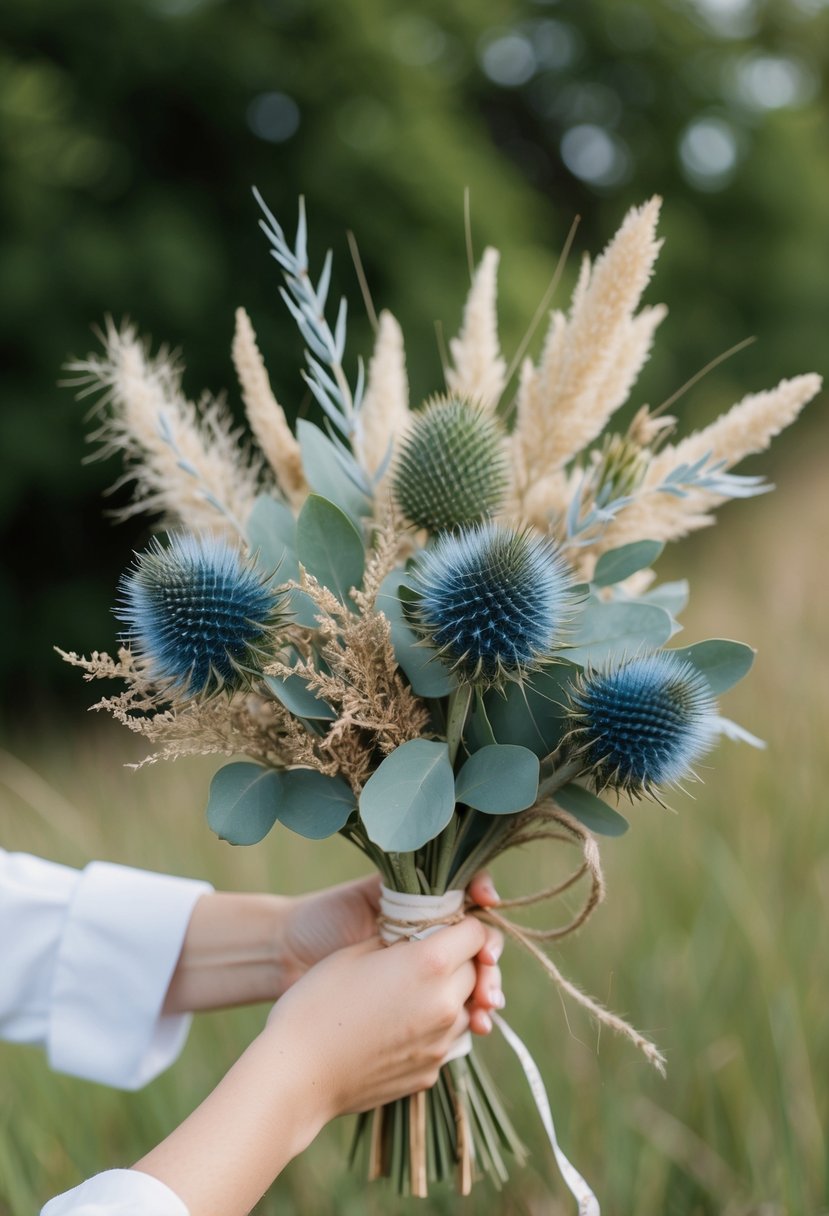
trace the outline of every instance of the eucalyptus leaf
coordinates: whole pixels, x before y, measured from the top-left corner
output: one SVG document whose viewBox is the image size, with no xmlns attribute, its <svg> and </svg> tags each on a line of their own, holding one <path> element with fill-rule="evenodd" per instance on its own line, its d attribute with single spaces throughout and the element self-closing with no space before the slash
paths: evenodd
<svg viewBox="0 0 829 1216">
<path fill-rule="evenodd" d="M 235 845 L 250 845 L 258 842 L 270 831 L 278 817 L 282 773 L 256 763 L 244 761 L 227 764 L 216 773 L 211 782 L 206 813 L 208 824 L 219 837 Z"/>
<path fill-rule="evenodd" d="M 661 646 L 672 636 L 673 622 L 669 613 L 659 606 L 628 601 L 616 601 L 604 602 L 592 596 L 585 606 L 563 652 L 566 659 L 581 666 L 600 666 L 608 661 L 632 657 L 643 650 Z"/>
<path fill-rule="evenodd" d="M 293 714 L 298 717 L 313 720 L 334 720 L 337 716 L 335 712 L 328 704 L 309 688 L 305 680 L 299 674 L 286 677 L 264 676 L 267 686 L 279 702 Z"/>
<path fill-rule="evenodd" d="M 629 825 L 626 819 L 601 799 L 583 787 L 574 783 L 570 783 L 555 792 L 553 796 L 555 802 L 563 809 L 571 814 L 593 833 L 609 836 L 620 836 L 628 830 Z"/>
<path fill-rule="evenodd" d="M 351 520 L 332 501 L 313 493 L 305 500 L 297 522 L 297 557 L 308 572 L 347 604 L 349 588 L 361 586 L 364 569 L 364 549 L 361 537 Z"/>
<path fill-rule="evenodd" d="M 427 698 L 439 698 L 448 695 L 458 684 L 456 677 L 438 656 L 435 649 L 421 642 L 406 619 L 405 610 L 400 597 L 400 589 L 406 587 L 404 574 L 400 571 L 392 571 L 382 582 L 378 593 L 376 607 L 386 616 L 390 623 L 392 643 L 397 661 L 416 695 Z"/>
<path fill-rule="evenodd" d="M 297 424 L 297 436 L 300 446 L 303 469 L 311 489 L 333 502 L 356 522 L 370 511 L 370 501 L 358 488 L 342 467 L 334 444 L 317 426 L 305 419 L 300 419 Z"/>
<path fill-rule="evenodd" d="M 278 820 L 292 831 L 309 839 L 323 839 L 335 834 L 343 828 L 356 807 L 355 797 L 351 789 L 343 779 L 335 776 L 327 776 L 315 770 L 307 769 L 293 769 L 282 774 L 281 795 L 278 812 Z"/>
<path fill-rule="evenodd" d="M 740 642 L 723 639 L 709 639 L 681 649 L 672 650 L 671 653 L 690 661 L 707 680 L 712 693 L 717 694 L 725 692 L 741 680 L 749 671 L 753 663 L 756 652 L 749 646 Z"/>
<path fill-rule="evenodd" d="M 602 554 L 597 561 L 592 582 L 599 587 L 610 586 L 623 581 L 635 573 L 652 565 L 661 554 L 664 548 L 664 542 L 649 540 L 642 540 L 627 544 Z"/>
<path fill-rule="evenodd" d="M 550 754 L 559 744 L 566 728 L 566 710 L 569 688 L 578 669 L 568 662 L 556 662 L 532 674 L 520 683 L 511 681 L 502 689 L 491 689 L 485 694 L 484 705 L 487 723 L 483 722 L 477 705 L 473 706 L 468 723 L 465 740 L 470 748 L 476 750 L 492 742 L 489 731 L 499 744 L 510 744 L 528 748 L 541 758 Z"/>
<path fill-rule="evenodd" d="M 634 598 L 636 602 L 661 607 L 674 617 L 678 617 L 687 605 L 689 597 L 689 586 L 688 581 L 683 579 L 665 583 L 658 585 L 639 595 Z"/>
<path fill-rule="evenodd" d="M 275 573 L 280 583 L 297 579 L 299 572 L 295 554 L 296 536 L 296 520 L 288 507 L 267 494 L 257 496 L 246 526 L 246 537 L 252 553 L 256 556 L 258 564 L 269 574 Z"/>
<path fill-rule="evenodd" d="M 446 743 L 416 738 L 403 744 L 385 758 L 366 783 L 360 796 L 360 814 L 370 839 L 386 852 L 406 852 L 416 850 L 439 834 L 451 818 L 455 804 L 454 779 Z"/>
<path fill-rule="evenodd" d="M 496 744 L 481 748 L 468 758 L 455 779 L 455 796 L 458 801 L 483 812 L 494 815 L 515 813 L 531 807 L 537 798 L 540 766 L 535 753 L 522 746 Z"/>
</svg>

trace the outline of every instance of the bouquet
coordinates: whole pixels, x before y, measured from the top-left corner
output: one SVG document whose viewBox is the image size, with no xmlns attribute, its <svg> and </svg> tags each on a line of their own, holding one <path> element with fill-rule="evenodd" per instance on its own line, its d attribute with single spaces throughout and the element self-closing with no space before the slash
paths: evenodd
<svg viewBox="0 0 829 1216">
<path fill-rule="evenodd" d="M 449 344 L 444 385 L 417 410 L 410 406 L 402 332 L 391 313 L 381 312 L 368 369 L 348 354 L 346 301 L 327 319 L 331 253 L 312 279 L 303 206 L 293 244 L 259 196 L 264 232 L 285 282 L 280 291 L 305 343 L 304 381 L 320 409 L 318 423 L 302 418 L 293 431 L 273 394 L 248 314 L 237 311 L 233 355 L 251 435 L 243 434 L 220 399 L 186 400 L 177 359 L 165 348 L 153 356 L 131 326 L 106 325 L 103 352 L 71 365 L 81 393 L 98 393 L 100 454 L 121 453 L 135 488 L 132 510 L 159 515 L 169 535 L 152 540 L 123 577 L 115 611 L 124 628 L 117 656 L 63 654 L 89 678 L 118 678 L 125 687 L 98 704 L 154 745 L 150 760 L 204 752 L 236 757 L 217 772 L 210 787 L 206 820 L 224 841 L 251 846 L 275 828 L 318 839 L 339 833 L 358 847 L 383 876 L 381 931 L 387 941 L 425 933 L 464 914 L 470 878 L 507 849 L 537 844 L 576 849 L 577 861 L 567 880 L 480 913 L 523 947 L 564 991 L 663 1067 L 658 1047 L 565 979 L 543 946 L 579 929 L 605 894 L 596 838 L 626 831 L 620 800 L 657 799 L 694 776 L 694 766 L 721 735 L 758 742 L 719 713 L 716 698 L 748 672 L 754 652 L 738 641 L 711 639 L 675 646 L 687 583 L 656 583 L 653 568 L 666 543 L 711 523 L 718 504 L 769 489 L 760 478 L 730 471 L 790 423 L 821 385 L 807 374 L 745 398 L 709 426 L 676 441 L 673 417 L 643 405 L 624 429 L 613 430 L 613 415 L 626 403 L 666 310 L 639 304 L 657 256 L 658 198 L 632 210 L 596 264 L 584 258 L 568 312 L 553 310 L 539 358 L 501 356 L 496 323 L 497 251 L 488 248 L 474 273 L 459 334 Z M 509 1158 L 525 1154 L 492 1080 L 466 1035 L 447 1058 L 434 1088 L 358 1118 L 355 1147 L 367 1151 L 370 1177 L 390 1176 L 400 1192 L 426 1196 L 430 1182 L 453 1178 L 464 1195 L 479 1174 L 504 1182 Z M 560 896 L 582 882 L 586 891 L 579 914 L 547 931 L 521 927 L 505 911 Z M 599 1211 L 591 1191 L 560 1152 L 533 1061 L 507 1025 L 495 1015 L 526 1069 L 565 1178 L 586 1212 Z"/>
</svg>

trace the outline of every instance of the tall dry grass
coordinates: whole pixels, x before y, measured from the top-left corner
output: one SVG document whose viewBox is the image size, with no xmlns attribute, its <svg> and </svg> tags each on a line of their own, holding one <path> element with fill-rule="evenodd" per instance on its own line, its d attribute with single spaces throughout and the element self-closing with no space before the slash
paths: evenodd
<svg viewBox="0 0 829 1216">
<path fill-rule="evenodd" d="M 562 1142 L 602 1197 L 604 1216 L 810 1216 L 827 1211 L 829 1034 L 826 926 L 829 919 L 829 745 L 827 601 L 829 581 L 823 554 L 829 519 L 822 459 L 801 454 L 784 473 L 776 496 L 726 507 L 717 530 L 676 550 L 665 574 L 693 565 L 696 586 L 683 637 L 737 636 L 760 647 L 752 677 L 726 700 L 724 710 L 769 741 L 766 753 L 723 744 L 692 798 L 676 797 L 674 815 L 647 804 L 634 809 L 630 834 L 603 844 L 610 896 L 588 927 L 556 956 L 567 973 L 653 1035 L 669 1055 L 668 1081 L 661 1081 L 626 1044 L 610 1040 L 561 999 L 529 962 L 508 950 L 504 963 L 509 1019 L 535 1052 L 546 1078 Z M 256 849 L 234 850 L 211 837 L 201 812 L 212 763 L 183 763 L 131 773 L 120 767 L 136 744 L 102 722 L 37 739 L 20 736 L 0 759 L 0 837 L 6 847 L 30 850 L 80 865 L 92 855 L 209 878 L 219 887 L 296 891 L 357 873 L 360 861 L 338 840 L 313 845 L 279 831 Z M 201 1018 L 178 1065 L 139 1095 L 124 1095 L 49 1073 L 37 1051 L 0 1047 L 0 1214 L 30 1216 L 47 1197 L 103 1167 L 131 1162 L 186 1114 L 262 1024 L 262 1009 Z M 333 1125 L 280 1179 L 256 1211 L 263 1216 L 405 1212 L 533 1214 L 571 1212 L 515 1061 L 503 1043 L 484 1046 L 534 1155 L 500 1196 L 478 1189 L 467 1203 L 443 1194 L 426 1203 L 399 1201 L 378 1185 L 369 1187 L 345 1169 L 348 1124 Z M 495 875 L 504 893 L 542 886 L 557 858 L 535 851 L 506 859 Z"/>
</svg>

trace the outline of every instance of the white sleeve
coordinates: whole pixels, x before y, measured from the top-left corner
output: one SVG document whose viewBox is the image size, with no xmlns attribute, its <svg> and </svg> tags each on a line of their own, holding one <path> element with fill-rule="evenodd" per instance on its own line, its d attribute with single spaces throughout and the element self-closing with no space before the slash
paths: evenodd
<svg viewBox="0 0 829 1216">
<path fill-rule="evenodd" d="M 156 874 L 104 862 L 93 862 L 82 872 L 23 854 L 0 852 L 0 1038 L 44 1046 L 55 1069 L 125 1089 L 140 1088 L 173 1062 L 184 1044 L 191 1020 L 189 1015 L 163 1016 L 161 1010 L 196 900 L 212 888 L 206 883 Z"/>
<path fill-rule="evenodd" d="M 77 1187 L 50 1200 L 42 1209 L 40 1216 L 189 1216 L 188 1210 L 180 1198 L 164 1184 L 151 1176 L 135 1170 L 111 1170 L 90 1179 Z"/>
</svg>

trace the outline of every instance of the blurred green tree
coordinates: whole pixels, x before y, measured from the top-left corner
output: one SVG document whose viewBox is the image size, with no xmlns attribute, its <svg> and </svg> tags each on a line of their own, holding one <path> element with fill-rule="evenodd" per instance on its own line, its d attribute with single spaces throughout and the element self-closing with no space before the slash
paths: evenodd
<svg viewBox="0 0 829 1216">
<path fill-rule="evenodd" d="M 335 248 L 335 286 L 352 300 L 351 351 L 369 349 L 344 232 L 355 231 L 376 305 L 390 307 L 404 325 L 413 388 L 423 394 L 438 384 L 440 367 L 433 321 L 456 326 L 467 277 L 462 200 L 470 187 L 476 250 L 491 242 L 502 248 L 501 294 L 505 350 L 512 351 L 536 307 L 574 213 L 585 216 L 578 247 L 598 249 L 630 204 L 657 190 L 666 197 L 666 250 L 653 295 L 674 307 L 642 389 L 655 400 L 665 396 L 713 355 L 752 332 L 763 340 L 694 392 L 693 407 L 703 418 L 746 390 L 815 366 L 825 323 L 827 245 L 825 64 L 829 16 L 820 0 L 564 0 L 545 2 L 338 0 L 29 0 L 0 14 L 0 253 L 6 273 L 0 316 L 5 395 L 0 418 L 0 509 L 6 557 L 0 579 L 1 670 L 6 704 L 47 710 L 57 698 L 85 693 L 49 651 L 52 641 L 80 649 L 112 644 L 115 628 L 106 608 L 131 546 L 142 542 L 145 521 L 112 530 L 102 517 L 100 493 L 120 470 L 84 464 L 82 410 L 55 387 L 63 361 L 93 345 L 88 327 L 110 313 L 183 350 L 188 392 L 226 389 L 235 402 L 229 355 L 233 308 L 243 302 L 254 320 L 277 392 L 289 410 L 309 408 L 299 378 L 300 344 L 277 295 L 278 277 L 258 230 L 250 186 L 256 182 L 279 217 L 290 226 L 300 192 L 307 196 L 314 251 Z"/>
</svg>

